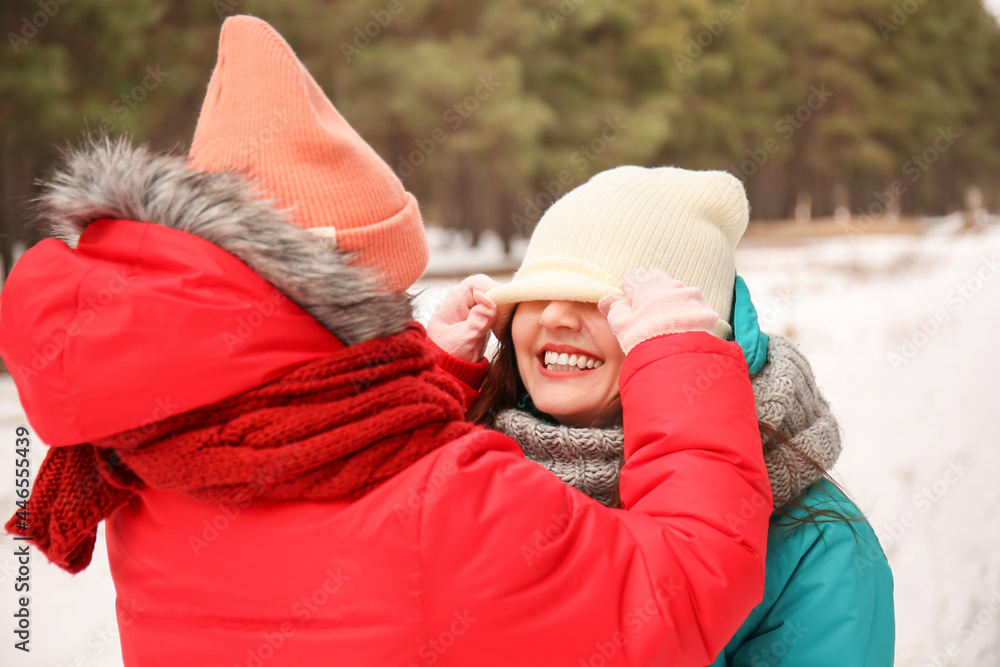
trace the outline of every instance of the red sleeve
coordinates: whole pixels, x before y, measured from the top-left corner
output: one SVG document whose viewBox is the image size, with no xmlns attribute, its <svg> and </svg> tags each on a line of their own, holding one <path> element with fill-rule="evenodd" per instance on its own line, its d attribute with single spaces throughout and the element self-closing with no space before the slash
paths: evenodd
<svg viewBox="0 0 1000 667">
<path fill-rule="evenodd" d="M 563 483 L 546 470 L 520 456 L 515 444 L 444 455 L 438 466 L 443 480 L 428 492 L 422 513 L 421 546 L 426 576 L 423 587 L 431 637 L 443 636 L 461 626 L 462 634 L 440 658 L 440 665 L 496 664 L 543 665 L 669 665 L 699 667 L 710 664 L 763 595 L 766 536 L 772 503 L 757 425 L 755 403 L 744 359 L 738 346 L 704 333 L 683 333 L 652 339 L 637 346 L 627 357 L 620 379 L 625 423 L 625 464 L 621 474 L 621 493 L 626 510 L 609 509 Z M 502 437 L 484 432 L 479 439 Z"/>
<path fill-rule="evenodd" d="M 478 362 L 467 362 L 452 355 L 440 348 L 428 337 L 428 344 L 438 352 L 437 365 L 440 370 L 452 376 L 461 382 L 465 401 L 465 408 L 469 407 L 478 395 L 484 375 L 489 366 L 489 361 L 485 356 Z"/>
</svg>

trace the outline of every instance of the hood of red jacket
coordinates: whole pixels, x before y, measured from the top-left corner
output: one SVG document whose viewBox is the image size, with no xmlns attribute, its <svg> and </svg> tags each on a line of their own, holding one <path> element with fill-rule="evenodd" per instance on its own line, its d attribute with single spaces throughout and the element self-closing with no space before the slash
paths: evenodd
<svg viewBox="0 0 1000 667">
<path fill-rule="evenodd" d="M 223 400 L 276 379 L 297 366 L 328 355 L 344 346 L 318 321 L 232 254 L 193 234 L 151 223 L 103 218 L 90 224 L 79 237 L 76 249 L 54 238 L 42 241 L 21 256 L 0 293 L 0 353 L 14 378 L 29 421 L 43 441 L 52 445 L 70 445 L 110 436 Z"/>
<path fill-rule="evenodd" d="M 0 353 L 14 376 L 26 414 L 42 440 L 53 445 L 72 445 L 110 436 L 223 400 L 276 379 L 296 367 L 350 345 L 398 333 L 413 319 L 408 295 L 384 290 L 380 276 L 338 246 L 336 239 L 316 235 L 289 222 L 287 212 L 276 207 L 247 176 L 231 172 L 209 173 L 192 168 L 182 156 L 158 153 L 124 139 L 94 138 L 71 150 L 43 188 L 38 202 L 49 238 L 20 257 L 0 294 Z"/>
</svg>

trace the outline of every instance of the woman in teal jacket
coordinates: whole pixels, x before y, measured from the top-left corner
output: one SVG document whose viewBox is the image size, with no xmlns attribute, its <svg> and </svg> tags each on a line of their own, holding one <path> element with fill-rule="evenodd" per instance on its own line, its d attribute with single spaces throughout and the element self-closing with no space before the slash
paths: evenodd
<svg viewBox="0 0 1000 667">
<path fill-rule="evenodd" d="M 774 506 L 767 548 L 764 597 L 715 660 L 712 666 L 757 667 L 780 665 L 889 667 L 893 662 L 894 620 L 891 571 L 872 529 L 860 511 L 827 476 L 841 452 L 840 428 L 819 390 L 808 362 L 789 340 L 761 333 L 746 284 L 735 273 L 733 249 L 749 217 L 742 186 L 735 178 L 715 172 L 621 167 L 599 174 L 555 203 L 537 225 L 521 268 L 509 285 L 498 286 L 483 275 L 469 278 L 438 309 L 428 326 L 428 334 L 445 351 L 440 366 L 479 391 L 468 417 L 513 437 L 527 456 L 579 490 L 609 506 L 620 506 L 618 480 L 625 430 L 614 389 L 585 383 L 595 349 L 572 341 L 591 328 L 598 309 L 613 323 L 614 313 L 605 309 L 604 294 L 613 294 L 612 282 L 629 267 L 665 271 L 673 278 L 700 290 L 716 312 L 729 314 L 715 334 L 736 341 L 743 350 L 751 377 Z M 523 308 L 537 316 L 547 342 L 535 359 L 516 350 L 522 325 L 512 326 Z M 490 366 L 480 357 L 499 307 L 511 308 L 495 328 L 500 346 Z M 738 514 L 722 517 L 735 534 L 769 507 L 747 504 Z M 690 405 L 713 382 L 710 371 L 684 393 Z M 562 382 L 560 392 L 538 384 L 538 363 L 544 363 L 553 383 Z M 664 411 L 688 409 L 682 402 L 663 406 Z"/>
<path fill-rule="evenodd" d="M 816 387 L 808 363 L 781 338 L 760 333 L 755 310 L 744 282 L 737 277 L 733 313 L 734 335 L 747 355 L 755 389 L 775 503 L 767 549 L 764 599 L 751 613 L 711 667 L 762 667 L 774 665 L 885 667 L 893 664 L 895 629 L 891 571 L 874 532 L 861 512 L 823 472 L 835 463 L 840 447 L 838 427 Z M 770 413 L 772 407 L 794 413 L 796 404 L 815 417 L 802 432 L 809 437 L 785 432 L 785 446 L 792 444 L 798 456 L 783 456 L 784 467 L 768 457 L 768 439 L 776 443 L 774 423 L 796 421 Z M 772 374 L 791 379 L 794 390 L 774 401 L 763 400 L 761 389 Z M 804 490 L 780 507 L 782 500 L 793 496 L 794 489 L 808 483 Z M 783 359 L 795 360 L 785 369 Z"/>
<path fill-rule="evenodd" d="M 805 509 L 786 510 L 791 517 L 802 519 L 817 511 L 833 512 L 855 519 L 851 522 L 829 518 L 815 518 L 786 531 L 780 525 L 789 519 L 776 512 L 772 519 L 773 532 L 768 539 L 764 599 L 752 612 L 711 667 L 763 667 L 773 665 L 786 665 L 879 667 L 893 665 L 894 623 L 891 572 L 872 529 L 855 506 L 829 481 L 821 479 L 809 487 L 796 501 Z"/>
</svg>

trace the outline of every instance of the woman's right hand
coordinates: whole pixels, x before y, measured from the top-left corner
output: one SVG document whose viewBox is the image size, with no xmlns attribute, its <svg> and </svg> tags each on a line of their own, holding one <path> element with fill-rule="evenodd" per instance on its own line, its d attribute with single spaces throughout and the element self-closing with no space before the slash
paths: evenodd
<svg viewBox="0 0 1000 667">
<path fill-rule="evenodd" d="M 705 331 L 711 333 L 720 318 L 703 296 L 697 287 L 688 287 L 681 282 L 673 279 L 664 271 L 636 269 L 631 271 L 623 278 L 621 287 L 625 296 L 606 296 L 599 301 L 598 308 L 606 317 L 623 350 L 627 354 L 640 342 L 662 335 L 687 331 Z"/>
<path fill-rule="evenodd" d="M 485 296 L 485 293 L 500 284 L 483 274 L 477 274 L 463 280 L 436 310 L 428 323 L 427 332 L 431 340 L 444 351 L 457 358 L 472 363 L 477 362 L 483 355 L 490 332 L 497 316 L 497 306 Z"/>
</svg>

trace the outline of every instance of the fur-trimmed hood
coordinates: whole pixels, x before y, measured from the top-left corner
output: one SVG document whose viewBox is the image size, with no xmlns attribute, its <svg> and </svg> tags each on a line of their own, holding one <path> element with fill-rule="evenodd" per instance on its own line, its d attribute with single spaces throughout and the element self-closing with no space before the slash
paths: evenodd
<svg viewBox="0 0 1000 667">
<path fill-rule="evenodd" d="M 127 140 L 102 137 L 66 152 L 66 162 L 45 184 L 39 201 L 42 225 L 48 234 L 75 248 L 81 233 L 96 219 L 111 218 L 148 222 L 197 235 L 237 257 L 309 313 L 341 341 L 349 345 L 400 332 L 413 317 L 408 296 L 379 289 L 380 279 L 373 269 L 351 264 L 349 255 L 332 248 L 332 241 L 291 224 L 286 214 L 264 198 L 247 178 L 237 173 L 207 173 L 190 168 L 181 155 L 157 154 L 144 146 L 134 146 Z"/>
<path fill-rule="evenodd" d="M 408 296 L 379 289 L 378 276 L 310 232 L 287 222 L 285 214 L 256 193 L 248 180 L 234 173 L 210 174 L 191 169 L 182 157 L 156 154 L 122 140 L 99 139 L 69 153 L 67 162 L 45 186 L 39 207 L 49 236 L 21 256 L 0 293 L 0 353 L 15 380 L 24 410 L 40 439 L 53 446 L 91 442 L 204 407 L 269 383 L 310 362 L 328 357 L 351 345 L 401 332 L 411 321 Z"/>
</svg>

